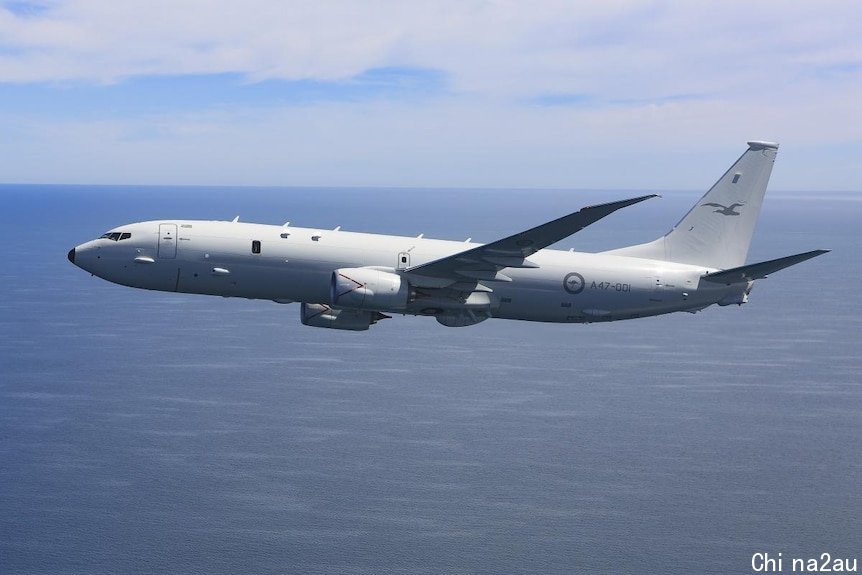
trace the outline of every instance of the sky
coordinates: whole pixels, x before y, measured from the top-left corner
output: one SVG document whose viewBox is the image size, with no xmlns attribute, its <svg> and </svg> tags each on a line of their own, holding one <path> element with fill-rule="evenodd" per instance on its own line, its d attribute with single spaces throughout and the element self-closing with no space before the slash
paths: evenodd
<svg viewBox="0 0 862 575">
<path fill-rule="evenodd" d="M 0 183 L 26 183 L 466 187 L 616 189 L 706 189 L 742 153 L 752 138 L 781 143 L 772 189 L 862 191 L 862 4 L 854 0 L 602 1 L 436 1 L 118 0 L 0 0 Z"/>
</svg>

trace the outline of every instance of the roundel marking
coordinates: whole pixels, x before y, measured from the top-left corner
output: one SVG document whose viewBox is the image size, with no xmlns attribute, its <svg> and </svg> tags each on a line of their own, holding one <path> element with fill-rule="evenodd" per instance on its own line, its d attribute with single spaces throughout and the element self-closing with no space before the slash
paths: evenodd
<svg viewBox="0 0 862 575">
<path fill-rule="evenodd" d="M 571 294 L 579 294 L 585 289 L 585 282 L 584 277 L 580 274 L 575 272 L 571 272 L 564 277 L 563 286 L 566 291 Z"/>
</svg>

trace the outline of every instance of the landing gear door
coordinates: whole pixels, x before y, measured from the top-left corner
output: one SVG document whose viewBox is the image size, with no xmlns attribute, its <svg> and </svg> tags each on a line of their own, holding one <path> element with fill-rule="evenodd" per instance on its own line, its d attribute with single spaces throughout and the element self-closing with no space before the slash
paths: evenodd
<svg viewBox="0 0 862 575">
<path fill-rule="evenodd" d="M 172 259 L 176 257 L 177 243 L 177 224 L 159 224 L 159 231 L 158 257 L 164 259 Z"/>
</svg>

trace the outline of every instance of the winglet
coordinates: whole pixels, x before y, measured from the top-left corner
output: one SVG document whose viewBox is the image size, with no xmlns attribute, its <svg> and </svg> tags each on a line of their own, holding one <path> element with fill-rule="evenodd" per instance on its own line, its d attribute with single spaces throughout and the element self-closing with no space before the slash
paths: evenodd
<svg viewBox="0 0 862 575">
<path fill-rule="evenodd" d="M 603 209 L 608 210 L 607 215 L 617 210 L 652 198 L 659 197 L 659 194 L 651 194 L 628 199 L 600 204 L 593 206 L 589 206 L 582 208 L 582 212 L 586 210 L 598 210 Z"/>
</svg>

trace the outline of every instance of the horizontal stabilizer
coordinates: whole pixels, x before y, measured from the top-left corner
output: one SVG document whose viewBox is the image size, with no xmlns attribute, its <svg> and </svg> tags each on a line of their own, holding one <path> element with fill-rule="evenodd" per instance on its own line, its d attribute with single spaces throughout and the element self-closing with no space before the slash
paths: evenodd
<svg viewBox="0 0 862 575">
<path fill-rule="evenodd" d="M 812 258 L 829 252 L 831 250 L 816 250 L 812 251 L 767 261 L 743 266 L 707 274 L 701 277 L 703 280 L 730 285 L 734 283 L 740 283 L 765 278 L 769 274 Z"/>
</svg>

